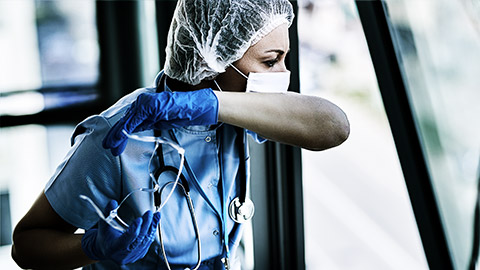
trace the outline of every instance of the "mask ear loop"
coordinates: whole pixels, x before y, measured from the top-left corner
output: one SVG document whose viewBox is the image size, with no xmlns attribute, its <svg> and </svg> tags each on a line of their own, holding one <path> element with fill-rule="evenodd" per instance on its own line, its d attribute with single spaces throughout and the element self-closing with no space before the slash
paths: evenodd
<svg viewBox="0 0 480 270">
<path fill-rule="evenodd" d="M 248 76 L 247 76 L 236 67 L 232 64 L 229 65 L 235 70 L 246 79 L 248 80 Z"/>
<path fill-rule="evenodd" d="M 217 80 L 213 80 L 216 86 L 220 92 L 223 92 L 221 88 L 217 82 L 215 81 Z"/>
<path fill-rule="evenodd" d="M 248 76 L 247 76 L 232 64 L 229 64 L 229 66 L 230 66 L 235 70 L 242 76 L 246 79 L 248 80 Z M 221 88 L 218 83 L 217 83 L 215 79 L 213 80 L 216 86 L 220 92 L 223 92 Z"/>
</svg>

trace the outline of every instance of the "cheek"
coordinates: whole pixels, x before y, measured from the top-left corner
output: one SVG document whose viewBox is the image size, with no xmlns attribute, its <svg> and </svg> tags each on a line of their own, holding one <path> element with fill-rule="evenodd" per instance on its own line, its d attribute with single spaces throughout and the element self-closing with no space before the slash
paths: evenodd
<svg viewBox="0 0 480 270">
<path fill-rule="evenodd" d="M 217 83 L 219 84 L 223 91 L 242 92 L 244 92 L 246 88 L 246 79 L 231 68 L 227 68 L 226 72 L 219 75 L 216 79 Z"/>
</svg>

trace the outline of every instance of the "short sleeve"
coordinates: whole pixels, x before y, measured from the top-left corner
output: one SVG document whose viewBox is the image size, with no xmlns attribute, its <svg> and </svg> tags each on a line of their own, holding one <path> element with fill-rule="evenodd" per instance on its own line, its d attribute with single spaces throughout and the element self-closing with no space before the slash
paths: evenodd
<svg viewBox="0 0 480 270">
<path fill-rule="evenodd" d="M 121 177 L 120 162 L 118 158 L 113 156 L 110 152 L 103 149 L 102 144 L 103 138 L 110 126 L 106 119 L 101 116 L 94 116 L 86 120 L 76 127 L 72 140 L 74 144 L 69 152 L 63 161 L 58 167 L 54 175 L 47 184 L 44 192 L 49 202 L 55 211 L 66 221 L 79 228 L 88 229 L 97 223 L 99 218 L 88 202 L 80 198 L 80 195 L 85 195 L 92 199 L 102 210 L 111 199 L 119 200 L 116 197 L 119 193 Z"/>
<path fill-rule="evenodd" d="M 260 144 L 261 144 L 267 141 L 267 139 L 263 138 L 256 133 L 252 131 L 248 130 L 246 130 L 247 134 L 251 136 L 254 141 Z"/>
</svg>

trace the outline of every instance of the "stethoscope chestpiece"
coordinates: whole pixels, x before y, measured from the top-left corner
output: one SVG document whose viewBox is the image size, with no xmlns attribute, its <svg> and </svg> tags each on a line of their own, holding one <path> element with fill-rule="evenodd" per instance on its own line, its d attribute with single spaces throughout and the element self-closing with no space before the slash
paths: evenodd
<svg viewBox="0 0 480 270">
<path fill-rule="evenodd" d="M 241 203 L 239 198 L 237 196 L 235 199 L 230 202 L 229 209 L 229 214 L 232 220 L 233 220 L 238 223 L 243 223 L 250 220 L 253 217 L 255 209 L 254 204 L 249 198 L 245 198 L 245 202 Z"/>
</svg>

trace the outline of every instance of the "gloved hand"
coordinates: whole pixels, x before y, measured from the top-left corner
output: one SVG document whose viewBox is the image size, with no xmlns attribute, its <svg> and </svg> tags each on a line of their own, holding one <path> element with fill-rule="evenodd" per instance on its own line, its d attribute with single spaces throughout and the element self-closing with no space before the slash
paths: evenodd
<svg viewBox="0 0 480 270">
<path fill-rule="evenodd" d="M 151 244 L 154 240 L 160 217 L 159 211 L 154 214 L 148 210 L 143 216 L 138 218 L 131 224 L 127 230 L 123 233 L 113 228 L 101 219 L 99 222 L 98 228 L 94 228 L 87 230 L 82 238 L 81 243 L 82 249 L 88 257 L 94 260 L 111 260 L 120 265 L 131 263 L 143 258 L 146 254 Z M 112 200 L 105 208 L 105 216 L 118 205 L 116 201 Z"/>
<path fill-rule="evenodd" d="M 107 149 L 111 149 L 113 155 L 117 156 L 122 153 L 126 146 L 127 140 L 127 136 L 121 132 L 124 130 L 129 134 L 150 129 L 165 129 L 174 128 L 192 125 L 209 125 L 216 124 L 218 120 L 218 100 L 212 89 L 207 88 L 199 90 L 186 92 L 169 92 L 165 91 L 158 93 L 146 93 L 140 94 L 122 118 L 112 127 L 103 141 L 103 147 Z"/>
</svg>

